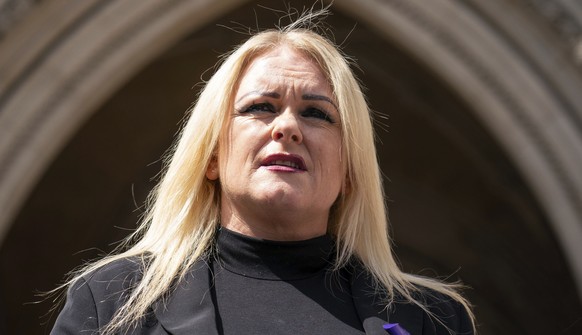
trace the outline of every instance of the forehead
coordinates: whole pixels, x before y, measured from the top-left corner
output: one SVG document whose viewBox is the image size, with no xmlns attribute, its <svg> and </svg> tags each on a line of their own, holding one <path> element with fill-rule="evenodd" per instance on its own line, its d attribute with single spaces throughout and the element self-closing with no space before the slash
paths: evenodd
<svg viewBox="0 0 582 335">
<path fill-rule="evenodd" d="M 305 53 L 287 46 L 281 46 L 256 56 L 249 64 L 242 74 L 239 89 L 250 88 L 256 88 L 261 85 L 284 84 L 300 85 L 306 88 L 330 91 L 330 87 L 326 77 L 317 62 Z"/>
</svg>

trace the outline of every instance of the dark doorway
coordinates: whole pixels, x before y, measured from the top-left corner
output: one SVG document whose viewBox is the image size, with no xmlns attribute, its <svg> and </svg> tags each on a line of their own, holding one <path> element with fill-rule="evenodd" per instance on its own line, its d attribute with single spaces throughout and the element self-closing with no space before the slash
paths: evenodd
<svg viewBox="0 0 582 335">
<path fill-rule="evenodd" d="M 568 268 L 545 215 L 509 158 L 467 107 L 444 82 L 423 65 L 422 59 L 415 59 L 362 23 L 350 18 L 347 13 L 335 12 L 326 21 L 333 29 L 336 42 L 342 44 L 346 53 L 354 57 L 360 69 L 356 71 L 364 84 L 375 115 L 379 157 L 383 170 L 396 251 L 404 268 L 411 272 L 462 281 L 472 288 L 466 292 L 475 305 L 482 334 L 537 334 L 555 332 L 574 335 L 582 329 L 582 322 L 575 323 L 582 312 Z M 135 227 L 147 194 L 155 183 L 162 155 L 171 144 L 185 111 L 195 99 L 198 83 L 209 77 L 217 57 L 244 39 L 245 35 L 234 31 L 241 27 L 256 27 L 254 9 L 261 27 L 270 27 L 277 14 L 251 4 L 230 13 L 180 42 L 137 75 L 96 111 L 47 170 L 14 223 L 0 251 L 2 313 L 7 333 L 47 334 L 55 316 L 45 316 L 52 302 L 36 303 L 35 292 L 50 290 L 63 280 L 63 274 L 84 262 L 106 253 Z M 234 28 L 222 28 L 216 23 Z"/>
</svg>

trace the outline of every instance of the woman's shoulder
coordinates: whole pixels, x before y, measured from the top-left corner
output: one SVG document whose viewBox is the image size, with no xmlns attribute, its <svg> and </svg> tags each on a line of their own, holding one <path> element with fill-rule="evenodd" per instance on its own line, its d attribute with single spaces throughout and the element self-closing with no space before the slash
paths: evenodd
<svg viewBox="0 0 582 335">
<path fill-rule="evenodd" d="M 91 290 L 97 295 L 110 293 L 123 292 L 135 286 L 142 278 L 145 261 L 142 257 L 133 256 L 135 257 L 126 257 L 113 260 L 88 272 L 80 277 L 80 281 L 89 286 Z"/>
<path fill-rule="evenodd" d="M 426 287 L 418 286 L 413 294 L 413 297 L 427 307 L 428 310 L 436 315 L 442 314 L 446 314 L 449 312 L 455 311 L 462 307 L 462 305 L 459 301 L 448 295 L 437 291 L 431 288 Z"/>
<path fill-rule="evenodd" d="M 113 260 L 100 266 L 95 266 L 72 282 L 67 291 L 66 302 L 56 321 L 51 334 L 76 333 L 82 329 L 92 333 L 97 333 L 97 330 L 106 325 L 116 312 L 124 303 L 129 293 L 141 279 L 143 266 L 142 257 L 128 257 Z"/>
<path fill-rule="evenodd" d="M 450 334 L 449 330 L 456 334 L 473 334 L 473 327 L 469 312 L 461 301 L 460 295 L 448 294 L 439 291 L 438 288 L 445 288 L 445 285 L 432 280 L 410 275 L 406 275 L 409 285 L 406 291 L 394 288 L 393 295 L 389 296 L 387 292 L 379 287 L 378 283 L 367 269 L 359 261 L 350 263 L 348 267 L 351 280 L 351 287 L 356 305 L 364 318 L 369 317 L 372 321 L 378 317 L 392 323 L 400 323 L 412 334 Z"/>
<path fill-rule="evenodd" d="M 469 312 L 465 306 L 457 299 L 447 294 L 439 292 L 433 289 L 425 287 L 418 287 L 418 289 L 414 294 L 415 300 L 421 303 L 426 309 L 422 311 L 423 317 L 423 323 L 425 328 L 427 327 L 437 334 L 445 334 L 452 329 L 455 334 L 473 334 L 473 326 Z M 422 309 L 419 305 L 415 307 Z"/>
</svg>

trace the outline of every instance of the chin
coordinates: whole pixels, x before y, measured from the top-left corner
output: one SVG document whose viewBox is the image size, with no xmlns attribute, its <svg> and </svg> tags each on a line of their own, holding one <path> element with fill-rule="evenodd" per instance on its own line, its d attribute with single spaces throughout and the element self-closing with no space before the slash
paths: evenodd
<svg viewBox="0 0 582 335">
<path fill-rule="evenodd" d="M 299 205 L 304 200 L 304 196 L 301 195 L 306 193 L 295 190 L 275 189 L 277 190 L 270 190 L 264 193 L 260 198 L 264 202 L 274 206 L 286 205 L 292 207 Z"/>
</svg>

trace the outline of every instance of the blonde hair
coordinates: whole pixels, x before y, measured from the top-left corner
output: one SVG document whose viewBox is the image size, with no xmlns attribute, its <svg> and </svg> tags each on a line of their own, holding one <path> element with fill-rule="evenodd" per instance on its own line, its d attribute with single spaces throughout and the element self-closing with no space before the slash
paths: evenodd
<svg viewBox="0 0 582 335">
<path fill-rule="evenodd" d="M 212 246 L 220 217 L 219 184 L 207 180 L 205 173 L 217 150 L 220 136 L 228 125 L 229 115 L 233 109 L 233 98 L 240 78 L 247 65 L 260 54 L 281 46 L 287 46 L 303 52 L 317 62 L 327 77 L 334 93 L 342 122 L 342 146 L 346 175 L 346 180 L 339 198 L 331 209 L 328 231 L 337 241 L 336 269 L 340 268 L 355 256 L 370 273 L 378 286 L 388 297 L 387 305 L 398 295 L 428 311 L 427 307 L 414 298 L 414 293 L 425 287 L 444 294 L 461 303 L 473 319 L 469 304 L 457 291 L 457 286 L 404 273 L 400 270 L 391 251 L 383 189 L 375 148 L 371 114 L 359 84 L 350 68 L 348 60 L 331 41 L 310 30 L 302 28 L 301 24 L 312 18 L 304 18 L 285 28 L 257 33 L 228 55 L 201 92 L 166 164 L 162 180 L 150 195 L 149 208 L 139 229 L 126 240 L 126 245 L 134 244 L 123 252 L 109 256 L 84 268 L 68 284 L 118 259 L 136 257 L 142 260 L 143 278 L 133 289 L 127 300 L 102 332 L 110 334 L 135 324 L 143 317 L 154 302 L 164 298 L 176 281 L 184 276 L 193 263 L 201 259 Z"/>
</svg>

